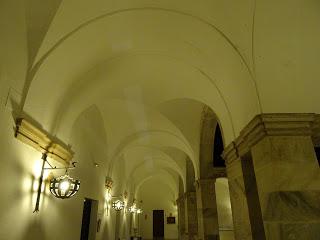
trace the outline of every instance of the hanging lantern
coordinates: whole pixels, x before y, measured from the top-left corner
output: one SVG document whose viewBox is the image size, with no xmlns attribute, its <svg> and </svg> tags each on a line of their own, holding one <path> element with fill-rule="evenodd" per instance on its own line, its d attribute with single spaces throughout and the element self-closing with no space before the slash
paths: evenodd
<svg viewBox="0 0 320 240">
<path fill-rule="evenodd" d="M 55 197 L 63 199 L 69 198 L 76 194 L 78 191 L 80 187 L 80 182 L 79 180 L 75 180 L 72 178 L 67 174 L 64 175 L 57 178 L 53 178 L 50 182 L 50 191 Z"/>
<path fill-rule="evenodd" d="M 120 200 L 117 200 L 112 203 L 112 207 L 117 211 L 119 211 L 123 209 L 124 207 L 124 202 Z"/>
<path fill-rule="evenodd" d="M 128 208 L 129 213 L 130 212 L 131 213 L 135 213 L 137 210 L 137 208 L 135 204 L 131 206 Z"/>
</svg>

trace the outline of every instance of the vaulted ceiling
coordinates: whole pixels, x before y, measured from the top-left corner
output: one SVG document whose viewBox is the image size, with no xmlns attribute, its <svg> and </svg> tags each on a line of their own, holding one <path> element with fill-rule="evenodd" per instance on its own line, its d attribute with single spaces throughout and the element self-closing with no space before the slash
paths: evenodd
<svg viewBox="0 0 320 240">
<path fill-rule="evenodd" d="M 231 142 L 255 115 L 262 112 L 319 112 L 318 95 L 320 70 L 318 64 L 320 32 L 316 25 L 319 20 L 319 1 L 309 1 L 300 8 L 300 1 L 252 0 L 239 1 L 179 0 L 152 1 L 148 0 L 52 0 L 48 1 L 30 0 L 23 4 L 6 3 L 6 9 L 16 8 L 17 16 L 24 10 L 25 17 L 15 17 L 16 29 L 23 29 L 26 39 L 27 56 L 22 56 L 14 47 L 19 44 L 12 42 L 3 52 L 8 58 L 8 64 L 12 62 L 25 67 L 25 77 L 21 97 L 21 109 L 40 123 L 52 134 L 71 144 L 76 133 L 80 131 L 87 143 L 86 147 L 92 152 L 110 175 L 118 163 L 123 162 L 125 180 L 137 188 L 151 176 L 163 176 L 174 191 L 178 189 L 177 180 L 180 176 L 186 188 L 185 161 L 192 161 L 195 177 L 199 178 L 199 155 L 201 114 L 204 106 L 211 107 L 221 126 L 225 145 Z M 4 36 L 14 34 L 12 29 L 4 28 Z M 23 75 L 18 71 L 14 77 L 18 78 Z"/>
</svg>

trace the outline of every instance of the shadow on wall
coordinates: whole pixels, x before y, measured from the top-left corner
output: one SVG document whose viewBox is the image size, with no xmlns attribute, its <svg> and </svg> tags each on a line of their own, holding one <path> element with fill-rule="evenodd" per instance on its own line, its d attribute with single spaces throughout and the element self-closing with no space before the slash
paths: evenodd
<svg viewBox="0 0 320 240">
<path fill-rule="evenodd" d="M 33 240 L 39 239 L 43 240 L 47 238 L 45 238 L 45 234 L 43 228 L 43 227 L 40 221 L 33 221 L 27 228 L 25 234 L 24 234 L 22 239 L 25 240 Z"/>
</svg>

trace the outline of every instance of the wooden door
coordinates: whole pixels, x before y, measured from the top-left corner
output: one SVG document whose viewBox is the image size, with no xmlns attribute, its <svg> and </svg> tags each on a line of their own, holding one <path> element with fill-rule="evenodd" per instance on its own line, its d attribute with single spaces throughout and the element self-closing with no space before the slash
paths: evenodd
<svg viewBox="0 0 320 240">
<path fill-rule="evenodd" d="M 163 240 L 164 238 L 164 210 L 153 210 L 153 239 L 156 240 Z"/>
<path fill-rule="evenodd" d="M 94 240 L 96 236 L 97 219 L 98 201 L 86 198 L 84 200 L 83 211 L 82 220 L 81 233 L 80 240 Z"/>
</svg>

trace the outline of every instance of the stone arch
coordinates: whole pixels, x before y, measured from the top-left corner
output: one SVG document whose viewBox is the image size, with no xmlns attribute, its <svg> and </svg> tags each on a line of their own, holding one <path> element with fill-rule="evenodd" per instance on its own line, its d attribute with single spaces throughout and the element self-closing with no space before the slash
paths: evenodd
<svg viewBox="0 0 320 240">
<path fill-rule="evenodd" d="M 213 178 L 216 174 L 224 176 L 225 169 L 215 169 L 214 166 L 215 158 L 214 160 L 215 152 L 214 146 L 218 144 L 219 148 L 224 144 L 222 129 L 220 127 L 219 121 L 217 117 L 212 110 L 212 109 L 207 106 L 204 106 L 201 119 L 200 141 L 199 160 L 200 178 Z M 216 140 L 221 142 L 217 144 Z M 222 153 L 221 149 L 218 150 Z M 218 128 L 218 133 L 217 131 Z"/>
</svg>

